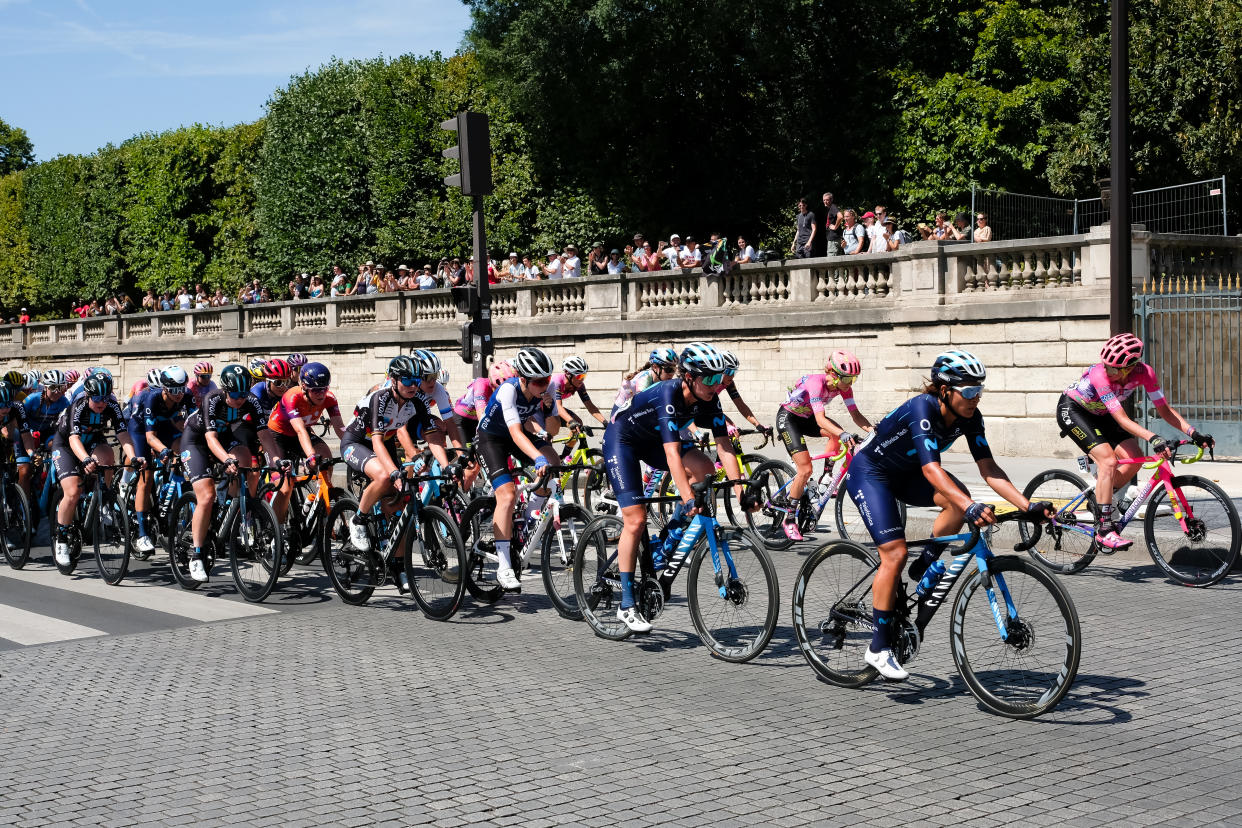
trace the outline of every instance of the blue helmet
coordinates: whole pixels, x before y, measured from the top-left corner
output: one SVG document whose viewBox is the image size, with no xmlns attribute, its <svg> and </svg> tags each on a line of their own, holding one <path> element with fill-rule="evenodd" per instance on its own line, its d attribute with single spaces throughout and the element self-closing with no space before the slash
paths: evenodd
<svg viewBox="0 0 1242 828">
<path fill-rule="evenodd" d="M 951 350 L 937 355 L 931 369 L 932 381 L 945 385 L 953 386 L 964 385 L 980 385 L 986 380 L 986 370 L 982 362 L 971 353 L 960 350 Z"/>
<path fill-rule="evenodd" d="M 302 367 L 299 379 L 301 385 L 307 389 L 327 389 L 331 382 L 331 375 L 329 369 L 324 364 L 317 362 L 309 362 Z"/>
<path fill-rule="evenodd" d="M 677 352 L 671 347 L 653 349 L 649 357 L 649 362 L 653 364 L 669 368 L 676 368 L 678 364 L 678 359 Z"/>
<path fill-rule="evenodd" d="M 12 387 L 6 382 L 0 382 L 0 408 L 10 408 L 14 403 L 14 399 Z"/>
<path fill-rule="evenodd" d="M 691 376 L 703 376 L 724 372 L 726 367 L 724 358 L 714 346 L 703 342 L 694 342 L 686 346 L 681 353 L 679 362 L 685 373 Z"/>
</svg>

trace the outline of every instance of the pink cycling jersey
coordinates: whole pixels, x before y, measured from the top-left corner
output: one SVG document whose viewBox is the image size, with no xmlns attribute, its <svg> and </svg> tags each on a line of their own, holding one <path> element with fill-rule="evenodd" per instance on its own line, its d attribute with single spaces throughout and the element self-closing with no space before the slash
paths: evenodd
<svg viewBox="0 0 1242 828">
<path fill-rule="evenodd" d="M 481 418 L 492 395 L 492 390 L 489 378 L 481 377 L 473 380 L 467 387 L 466 391 L 454 404 L 453 409 L 458 416 L 476 420 Z"/>
<path fill-rule="evenodd" d="M 848 409 L 853 410 L 857 409 L 851 386 L 840 387 L 830 386 L 826 373 L 803 375 L 782 406 L 791 413 L 803 417 L 812 417 L 815 413 L 824 411 L 825 405 L 833 399 L 840 397 Z"/>
<path fill-rule="evenodd" d="M 1089 367 L 1077 382 L 1066 389 L 1065 394 L 1088 412 L 1099 415 L 1111 414 L 1122 408 L 1122 402 L 1131 396 L 1140 385 L 1146 390 L 1148 398 L 1154 403 L 1163 403 L 1164 397 L 1154 370 L 1147 363 L 1142 363 L 1124 376 L 1124 381 L 1115 381 L 1109 378 L 1105 365 L 1101 362 Z"/>
<path fill-rule="evenodd" d="M 589 395 L 584 387 L 578 388 L 573 387 L 565 373 L 556 373 L 551 379 L 548 390 L 554 400 L 563 400 L 575 394 L 585 403 L 590 401 Z"/>
</svg>

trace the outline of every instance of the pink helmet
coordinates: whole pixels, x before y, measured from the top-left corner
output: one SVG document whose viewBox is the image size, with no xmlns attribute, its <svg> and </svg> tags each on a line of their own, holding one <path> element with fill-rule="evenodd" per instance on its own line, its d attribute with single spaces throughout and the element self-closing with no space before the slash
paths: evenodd
<svg viewBox="0 0 1242 828">
<path fill-rule="evenodd" d="M 493 364 L 489 369 L 489 380 L 492 386 L 498 386 L 506 380 L 517 376 L 517 372 L 508 361 L 502 361 Z"/>
<path fill-rule="evenodd" d="M 67 383 L 71 385 L 75 383 L 80 379 L 81 375 L 79 371 L 75 369 L 69 369 L 65 371 L 66 384 Z"/>
<path fill-rule="evenodd" d="M 849 351 L 837 350 L 830 355 L 826 367 L 831 371 L 839 376 L 858 376 L 861 372 L 861 364 L 857 357 Z"/>
<path fill-rule="evenodd" d="M 1106 342 L 1101 352 L 1101 359 L 1105 366 L 1116 368 L 1127 368 L 1140 362 L 1142 357 L 1144 345 L 1137 337 L 1130 333 L 1124 333 L 1113 336 Z"/>
<path fill-rule="evenodd" d="M 197 375 L 202 374 L 210 375 L 214 373 L 214 367 L 210 361 L 199 361 L 193 367 L 193 373 Z"/>
</svg>

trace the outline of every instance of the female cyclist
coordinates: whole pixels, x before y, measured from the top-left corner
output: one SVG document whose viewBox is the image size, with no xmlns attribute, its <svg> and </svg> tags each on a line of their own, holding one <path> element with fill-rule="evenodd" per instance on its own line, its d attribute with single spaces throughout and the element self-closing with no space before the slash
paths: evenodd
<svg viewBox="0 0 1242 828">
<path fill-rule="evenodd" d="M 488 377 L 482 377 L 472 380 L 465 392 L 454 404 L 454 411 L 457 416 L 465 443 L 470 444 L 475 442 L 479 420 L 481 419 L 492 396 L 501 383 L 518 375 L 508 361 L 495 362 L 489 369 Z M 476 463 L 470 463 L 465 469 L 463 475 L 463 490 L 469 492 L 477 477 L 480 466 Z"/>
<path fill-rule="evenodd" d="M 671 379 L 676 375 L 678 364 L 678 356 L 676 351 L 669 347 L 662 347 L 652 351 L 646 364 L 625 377 L 616 397 L 609 420 L 622 407 L 632 399 L 634 395 L 656 383 Z"/>
</svg>

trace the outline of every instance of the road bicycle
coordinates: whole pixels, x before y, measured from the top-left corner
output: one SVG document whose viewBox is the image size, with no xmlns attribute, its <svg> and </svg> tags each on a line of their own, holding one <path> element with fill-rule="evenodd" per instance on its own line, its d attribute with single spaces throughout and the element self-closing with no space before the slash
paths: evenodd
<svg viewBox="0 0 1242 828">
<path fill-rule="evenodd" d="M 1139 464 L 1155 472 L 1124 510 L 1117 508 L 1118 524 L 1123 529 L 1133 521 L 1142 518 L 1146 548 L 1153 561 L 1170 579 L 1188 586 L 1209 586 L 1222 580 L 1237 562 L 1242 535 L 1238 512 L 1231 498 L 1215 483 L 1197 475 L 1172 475 L 1173 461 L 1186 465 L 1200 461 L 1205 449 L 1199 446 L 1193 456 L 1177 456 L 1177 451 L 1193 441 L 1181 440 L 1168 444 L 1174 452 L 1173 460 L 1155 456 L 1118 460 L 1119 464 Z M 1053 571 L 1066 574 L 1080 572 L 1100 553 L 1111 554 L 1112 550 L 1100 547 L 1096 540 L 1098 509 L 1095 499 L 1095 481 L 1061 469 L 1052 469 L 1035 476 L 1023 491 L 1027 499 L 1052 501 L 1057 514 L 1045 532 L 1043 542 L 1030 548 L 1029 555 Z M 1089 472 L 1092 464 L 1089 457 L 1078 457 L 1083 472 Z M 1124 504 L 1122 492 L 1116 496 Z"/>
<path fill-rule="evenodd" d="M 257 496 L 270 501 L 280 487 L 283 474 L 291 475 L 293 490 L 290 497 L 286 525 L 282 529 L 284 547 L 287 552 L 282 561 L 281 575 L 287 575 L 293 564 L 306 565 L 322 557 L 322 542 L 325 523 L 333 503 L 346 495 L 345 490 L 332 485 L 332 468 L 343 462 L 342 458 L 320 459 L 314 473 L 307 470 L 304 457 L 286 468 L 269 473 L 259 488 Z"/>
<path fill-rule="evenodd" d="M 16 570 L 22 569 L 28 560 L 31 547 L 33 527 L 33 518 L 26 493 L 17 482 L 13 464 L 7 461 L 0 470 L 0 541 L 3 545 L 4 556 L 9 566 Z"/>
<path fill-rule="evenodd" d="M 947 564 L 933 563 L 912 592 L 903 577 L 898 579 L 893 648 L 897 660 L 908 667 L 918 655 L 928 623 L 959 580 L 963 583 L 953 604 L 950 622 L 950 649 L 956 666 L 970 692 L 990 711 L 1013 718 L 1032 718 L 1056 707 L 1074 682 L 1081 654 L 1081 634 L 1078 613 L 1068 593 L 1052 573 L 1029 560 L 1013 555 L 993 556 L 985 535 L 973 526 L 967 533 L 907 542 L 911 557 L 927 549 L 952 555 Z M 880 561 L 875 550 L 851 540 L 831 540 L 811 553 L 797 575 L 793 588 L 792 615 L 797 644 L 808 663 L 825 681 L 844 687 L 860 687 L 876 679 L 877 671 L 863 660 L 874 634 L 871 588 Z M 1033 523 L 1024 531 L 1030 538 L 1014 547 L 1019 552 L 1037 541 L 1040 527 Z M 1023 512 L 1011 512 L 997 516 L 998 523 L 1025 517 Z"/>
<path fill-rule="evenodd" d="M 603 467 L 603 454 L 599 449 L 588 447 L 587 437 L 594 434 L 594 428 L 572 421 L 567 427 L 569 432 L 565 437 L 552 438 L 552 444 L 564 443 L 565 447 L 560 451 L 560 460 L 562 467 L 570 470 L 560 472 L 560 487 L 563 492 L 568 492 L 573 502 L 581 506 L 585 503 L 588 489 L 604 476 Z"/>
<path fill-rule="evenodd" d="M 335 590 L 342 600 L 353 605 L 364 605 L 377 589 L 386 583 L 390 573 L 390 563 L 399 556 L 415 602 L 426 616 L 434 620 L 448 620 L 459 610 L 464 590 L 465 553 L 457 525 L 443 509 L 423 503 L 417 495 L 419 484 L 437 477 L 442 480 L 448 476 L 428 474 L 408 476 L 416 461 L 405 461 L 395 474 L 403 475 L 401 492 L 380 498 L 365 520 L 369 542 L 368 550 L 357 549 L 351 540 L 350 525 L 359 508 L 358 501 L 347 495 L 336 500 L 329 513 L 322 544 L 323 565 Z"/>
<path fill-rule="evenodd" d="M 734 482 L 708 480 L 693 485 L 694 506 L 701 511 L 688 520 L 673 521 L 666 536 L 641 537 L 634 587 L 637 606 L 648 622 L 658 618 L 671 598 L 671 588 L 682 568 L 689 562 L 686 591 L 690 615 L 696 631 L 713 656 L 729 662 L 743 663 L 759 655 L 770 641 L 777 624 L 779 609 L 779 586 L 775 568 L 762 544 L 749 531 L 725 528 L 714 517 L 715 491 Z M 632 635 L 631 630 L 616 617 L 622 596 L 616 550 L 621 534 L 621 517 L 600 515 L 587 526 L 575 550 L 573 569 L 575 595 L 580 613 L 598 637 L 619 641 Z"/>
<path fill-rule="evenodd" d="M 73 525 L 69 528 L 68 541 L 71 559 L 67 565 L 55 564 L 62 575 L 70 575 L 77 569 L 84 541 L 91 544 L 98 571 L 103 580 L 110 585 L 118 585 L 126 574 L 130 558 L 128 544 L 128 515 L 118 499 L 116 489 L 105 481 L 107 472 L 128 467 L 124 465 L 112 465 L 96 464 L 94 471 L 88 474 L 83 471 L 80 482 L 80 495 Z M 63 492 L 58 484 L 49 509 L 49 524 L 53 526 Z"/>
<path fill-rule="evenodd" d="M 273 590 L 281 573 L 281 562 L 284 552 L 281 528 L 269 503 L 251 493 L 243 472 L 269 473 L 280 469 L 267 466 L 235 466 L 213 475 L 218 482 L 209 533 L 203 548 L 208 573 L 216 561 L 228 557 L 232 577 L 239 592 L 247 601 L 262 602 Z M 194 491 L 189 491 L 176 502 L 168 534 L 167 549 L 174 578 L 183 589 L 194 590 L 202 585 L 191 577 L 189 569 L 193 548 L 191 523 L 198 506 Z M 236 496 L 230 492 L 235 483 L 238 490 Z"/>
<path fill-rule="evenodd" d="M 188 486 L 182 473 L 179 456 L 174 452 L 170 452 L 163 462 L 154 462 L 152 469 L 152 504 L 155 510 L 148 510 L 147 528 L 148 534 L 156 548 L 166 548 L 169 526 L 174 507 Z M 122 478 L 118 483 L 118 499 L 125 504 L 128 520 L 127 543 L 131 557 L 143 560 L 150 558 L 151 554 L 138 552 L 135 548 L 138 532 L 136 513 L 136 487 L 133 479 Z"/>
<path fill-rule="evenodd" d="M 729 437 L 732 448 L 737 459 L 742 480 L 748 480 L 760 466 L 767 464 L 777 464 L 785 467 L 792 476 L 792 467 L 782 461 L 771 460 L 759 452 L 769 444 L 773 433 L 769 430 L 748 429 L 735 431 Z M 662 529 L 679 500 L 671 474 L 656 471 L 662 478 L 658 490 L 660 497 L 667 498 L 656 503 L 656 525 Z M 725 514 L 730 525 L 737 528 L 748 528 L 749 524 L 743 516 L 747 513 L 734 504 L 732 487 L 715 487 L 715 495 L 723 504 Z M 715 451 L 716 441 L 710 434 L 704 433 L 696 445 L 713 460 L 715 469 L 713 481 L 724 482 L 727 478 L 719 453 Z M 761 433 L 763 439 L 753 452 L 744 452 L 740 438 Z"/>
</svg>

